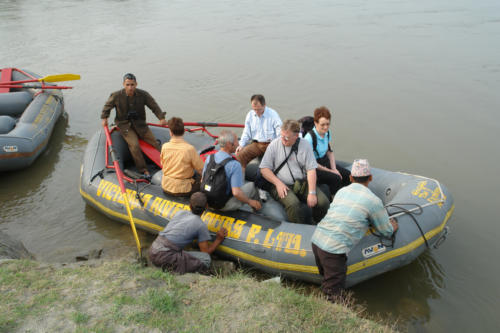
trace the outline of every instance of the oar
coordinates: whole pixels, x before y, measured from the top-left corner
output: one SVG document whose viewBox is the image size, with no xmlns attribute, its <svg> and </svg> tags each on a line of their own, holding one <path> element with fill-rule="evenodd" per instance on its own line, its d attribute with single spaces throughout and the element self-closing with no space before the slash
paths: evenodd
<svg viewBox="0 0 500 333">
<path fill-rule="evenodd" d="M 0 84 L 0 87 L 3 88 L 18 88 L 23 89 L 21 88 L 30 89 L 71 89 L 74 87 L 64 86 L 49 86 L 43 85 L 39 86 L 31 85 L 6 85 Z"/>
<path fill-rule="evenodd" d="M 33 82 L 54 82 L 67 81 L 78 80 L 80 79 L 80 75 L 76 74 L 58 74 L 54 75 L 49 75 L 42 78 L 18 81 L 11 81 L 1 82 L 0 85 L 4 85 L 17 84 Z"/>
<path fill-rule="evenodd" d="M 116 173 L 119 183 L 121 191 L 123 197 L 133 233 L 136 243 L 139 255 L 139 258 L 142 258 L 141 247 L 140 243 L 135 226 L 127 195 L 123 181 L 123 173 L 119 165 L 118 160 L 116 157 L 112 142 L 111 136 L 108 127 L 104 126 L 106 136 L 106 140 L 113 162 Z"/>
</svg>

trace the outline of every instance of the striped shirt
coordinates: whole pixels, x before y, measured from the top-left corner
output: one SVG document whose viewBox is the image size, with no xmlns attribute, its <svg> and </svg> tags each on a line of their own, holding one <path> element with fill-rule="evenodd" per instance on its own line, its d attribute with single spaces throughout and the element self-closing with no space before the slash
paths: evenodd
<svg viewBox="0 0 500 333">
<path fill-rule="evenodd" d="M 312 237 L 312 242 L 321 249 L 327 252 L 337 254 L 348 253 L 361 239 L 365 234 L 371 222 L 380 233 L 386 237 L 390 237 L 393 233 L 393 229 L 386 211 L 381 200 L 367 187 L 358 183 L 352 183 L 352 184 L 339 190 L 336 194 L 327 214 L 318 225 Z"/>
</svg>

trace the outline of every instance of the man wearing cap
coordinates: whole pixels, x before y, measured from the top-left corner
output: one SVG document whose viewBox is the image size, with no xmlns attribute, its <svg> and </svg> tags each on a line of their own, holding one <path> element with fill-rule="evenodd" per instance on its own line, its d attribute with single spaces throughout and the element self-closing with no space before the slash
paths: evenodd
<svg viewBox="0 0 500 333">
<path fill-rule="evenodd" d="M 398 227 L 397 221 L 389 217 L 380 199 L 367 186 L 373 179 L 367 159 L 358 159 L 353 162 L 350 178 L 352 184 L 342 188 L 337 192 L 325 217 L 318 225 L 312 237 L 312 248 L 319 271 L 323 278 L 321 288 L 329 300 L 333 302 L 342 292 L 345 288 L 347 265 L 347 254 L 362 238 L 371 224 L 385 237 L 391 237 Z"/>
<path fill-rule="evenodd" d="M 108 118 L 112 109 L 116 108 L 116 115 L 115 122 L 122 136 L 127 143 L 133 159 L 139 172 L 149 175 L 143 155 L 138 140 L 140 138 L 153 146 L 160 152 L 160 146 L 153 134 L 146 123 L 146 119 L 145 106 L 148 106 L 160 121 L 160 125 L 166 126 L 165 113 L 161 109 L 153 98 L 148 92 L 136 88 L 137 84 L 136 77 L 130 73 L 126 73 L 123 78 L 123 89 L 112 93 L 104 105 L 101 116 L 103 126 L 108 126 Z"/>
<path fill-rule="evenodd" d="M 154 265 L 180 274 L 197 272 L 204 273 L 208 272 L 211 262 L 210 255 L 224 239 L 227 235 L 227 230 L 223 228 L 216 233 L 216 239 L 209 245 L 208 241 L 212 240 L 207 227 L 200 217 L 207 206 L 207 200 L 205 194 L 198 192 L 194 192 L 190 199 L 190 207 L 191 211 L 183 210 L 178 211 L 175 215 L 168 223 L 164 230 L 160 232 L 158 236 L 151 246 L 149 252 L 149 259 Z M 196 238 L 201 251 L 185 251 L 183 248 L 192 243 Z"/>
</svg>

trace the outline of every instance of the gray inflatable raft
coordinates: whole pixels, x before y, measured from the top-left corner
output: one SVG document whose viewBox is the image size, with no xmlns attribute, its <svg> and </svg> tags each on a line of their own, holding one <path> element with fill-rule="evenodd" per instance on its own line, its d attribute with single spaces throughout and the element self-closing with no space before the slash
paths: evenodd
<svg viewBox="0 0 500 333">
<path fill-rule="evenodd" d="M 383 201 L 391 215 L 398 216 L 399 228 L 394 240 L 381 239 L 369 231 L 360 243 L 348 254 L 348 267 L 347 286 L 351 286 L 372 277 L 408 264 L 428 248 L 441 243 L 447 232 L 447 222 L 454 209 L 452 197 L 446 188 L 437 181 L 424 177 L 372 168 L 374 179 L 369 186 Z M 213 236 L 222 226 L 228 230 L 228 236 L 217 249 L 217 255 L 249 265 L 266 272 L 319 284 L 321 280 L 311 248 L 311 237 L 316 226 L 287 222 L 285 213 L 279 203 L 270 200 L 263 204 L 262 212 L 254 213 L 248 206 L 234 212 L 225 212 L 209 209 L 201 216 Z M 112 165 L 111 157 L 107 158 L 105 133 L 101 129 L 91 138 L 86 149 L 81 169 L 80 193 L 87 203 L 112 219 L 130 224 L 114 170 L 105 164 Z M 125 182 L 134 220 L 137 227 L 156 234 L 161 231 L 178 210 L 189 209 L 187 198 L 169 197 L 163 193 L 160 183 L 161 172 L 156 172 L 151 182 Z M 122 169 L 133 169 L 133 163 L 126 144 L 115 130 L 111 135 Z M 185 139 L 200 150 L 214 143 L 214 139 L 203 134 L 185 133 Z M 169 140 L 168 130 L 160 127 L 150 127 L 157 138 L 163 143 Z M 150 171 L 159 170 L 151 164 Z"/>
<path fill-rule="evenodd" d="M 28 88 L 0 88 L 0 172 L 24 168 L 32 164 L 35 159 L 45 150 L 54 127 L 63 110 L 63 100 L 62 93 L 56 89 L 44 90 Z M 17 69 L 7 68 L 1 70 L 1 81 L 20 81 L 40 78 L 40 76 L 27 71 Z M 25 86 L 36 86 L 37 84 L 29 84 Z"/>
</svg>

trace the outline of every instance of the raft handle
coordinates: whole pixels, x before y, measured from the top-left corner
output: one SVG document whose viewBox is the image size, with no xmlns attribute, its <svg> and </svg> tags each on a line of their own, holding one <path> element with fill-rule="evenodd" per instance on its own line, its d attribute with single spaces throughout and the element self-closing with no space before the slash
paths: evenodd
<svg viewBox="0 0 500 333">
<path fill-rule="evenodd" d="M 435 243 L 433 246 L 434 249 L 437 249 L 446 239 L 448 235 L 449 231 L 449 226 L 447 226 L 444 228 L 444 232 L 441 236 Z"/>
</svg>

